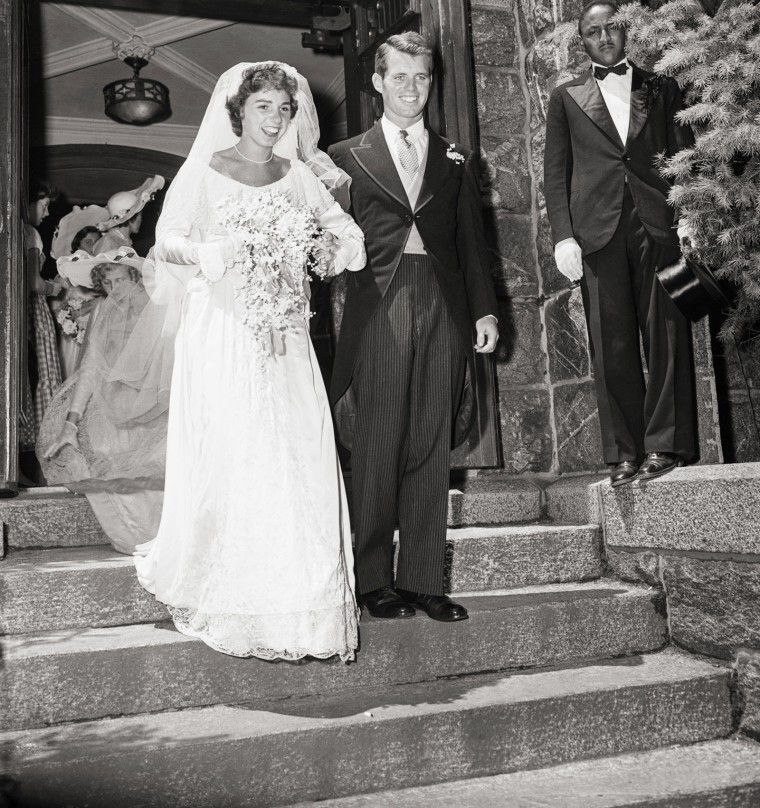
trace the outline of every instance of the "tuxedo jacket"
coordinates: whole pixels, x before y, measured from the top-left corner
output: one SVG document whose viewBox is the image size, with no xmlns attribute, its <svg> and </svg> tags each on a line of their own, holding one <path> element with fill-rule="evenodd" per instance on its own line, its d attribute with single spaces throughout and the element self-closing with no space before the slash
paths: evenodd
<svg viewBox="0 0 760 808">
<path fill-rule="evenodd" d="M 649 234 L 657 242 L 677 246 L 678 241 L 674 226 L 675 209 L 666 201 L 671 184 L 658 171 L 656 157 L 660 154 L 670 156 L 694 143 L 691 129 L 675 122 L 675 115 L 681 108 L 681 94 L 675 79 L 660 78 L 631 64 L 632 74 L 629 128 L 625 144 L 621 140 L 597 83 L 590 70 L 555 89 L 551 95 L 547 115 L 544 184 L 546 202 L 554 243 L 574 236 L 586 255 L 605 247 L 615 233 L 621 215 L 626 178 L 639 216 Z"/>
<path fill-rule="evenodd" d="M 367 264 L 361 271 L 347 273 L 346 299 L 331 381 L 331 399 L 336 408 L 336 419 L 342 440 L 350 445 L 340 404 L 350 386 L 357 349 L 365 326 L 388 289 L 400 262 L 412 225 L 416 224 L 449 311 L 459 332 L 470 370 L 469 378 L 474 379 L 474 323 L 483 316 L 498 313 L 490 269 L 490 257 L 485 243 L 482 214 L 482 204 L 476 155 L 465 148 L 451 144 L 429 129 L 429 143 L 422 183 L 416 205 L 412 209 L 378 121 L 371 129 L 361 135 L 334 145 L 329 149 L 330 157 L 352 178 L 351 201 L 352 214 L 365 235 Z M 464 440 L 474 420 L 473 391 L 470 383 L 456 424 L 454 444 Z"/>
</svg>

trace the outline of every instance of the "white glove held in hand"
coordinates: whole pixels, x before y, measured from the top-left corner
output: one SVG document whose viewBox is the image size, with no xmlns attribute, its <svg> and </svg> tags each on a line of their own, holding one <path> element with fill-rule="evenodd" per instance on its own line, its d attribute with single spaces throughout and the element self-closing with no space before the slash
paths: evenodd
<svg viewBox="0 0 760 808">
<path fill-rule="evenodd" d="M 574 238 L 568 238 L 557 243 L 554 248 L 555 262 L 560 273 L 573 282 L 579 281 L 582 277 L 583 273 L 582 252 L 580 247 L 577 243 Z"/>
</svg>

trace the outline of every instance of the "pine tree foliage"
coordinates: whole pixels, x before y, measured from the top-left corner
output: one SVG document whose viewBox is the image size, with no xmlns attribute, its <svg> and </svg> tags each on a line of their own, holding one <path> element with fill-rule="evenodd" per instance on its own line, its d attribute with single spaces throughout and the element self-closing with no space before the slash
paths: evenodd
<svg viewBox="0 0 760 808">
<path fill-rule="evenodd" d="M 660 162 L 664 174 L 676 182 L 669 196 L 693 231 L 695 240 L 685 253 L 712 268 L 717 278 L 731 282 L 737 289 L 736 299 L 721 330 L 721 340 L 739 336 L 760 319 L 760 5 L 749 2 L 725 2 L 712 18 L 693 0 L 671 0 L 653 11 L 634 2 L 622 7 L 618 15 L 627 27 L 627 51 L 633 62 L 676 79 L 684 92 L 686 105 L 679 120 L 692 126 L 697 138 L 694 146 Z"/>
</svg>

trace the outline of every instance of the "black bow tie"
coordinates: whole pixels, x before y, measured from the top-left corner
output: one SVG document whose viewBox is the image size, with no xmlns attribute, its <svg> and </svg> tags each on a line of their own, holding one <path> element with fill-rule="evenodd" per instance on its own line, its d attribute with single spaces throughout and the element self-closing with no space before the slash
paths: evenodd
<svg viewBox="0 0 760 808">
<path fill-rule="evenodd" d="M 612 67 L 608 68 L 597 66 L 593 66 L 593 75 L 595 79 L 602 81 L 611 73 L 619 75 L 625 75 L 629 67 L 626 62 L 621 62 L 621 63 Z"/>
</svg>

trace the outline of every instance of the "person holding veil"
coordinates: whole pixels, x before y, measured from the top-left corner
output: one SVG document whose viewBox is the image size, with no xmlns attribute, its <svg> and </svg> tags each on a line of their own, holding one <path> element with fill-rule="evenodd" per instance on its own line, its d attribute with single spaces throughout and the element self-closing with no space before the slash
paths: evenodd
<svg viewBox="0 0 760 808">
<path fill-rule="evenodd" d="M 363 233 L 328 193 L 349 180 L 316 145 L 320 129 L 307 81 L 292 68 L 279 62 L 239 63 L 220 77 L 190 152 L 169 189 L 156 230 L 154 296 L 178 322 L 169 414 L 164 508 L 157 537 L 135 551 L 139 582 L 167 606 L 177 628 L 222 652 L 241 657 L 293 660 L 305 657 L 353 659 L 359 639 L 348 514 L 327 396 L 310 339 L 307 264 L 324 277 L 365 266 Z"/>
<path fill-rule="evenodd" d="M 98 295 L 88 328 L 80 366 L 59 389 L 45 412 L 36 451 L 47 480 L 86 495 L 94 513 L 115 549 L 130 555 L 137 545 L 153 538 L 158 528 L 162 507 L 168 404 L 172 367 L 173 336 L 165 331 L 165 309 L 152 303 L 142 281 L 143 260 L 128 246 L 92 256 L 82 249 L 57 259 L 60 276 L 75 288 L 87 289 Z"/>
</svg>

